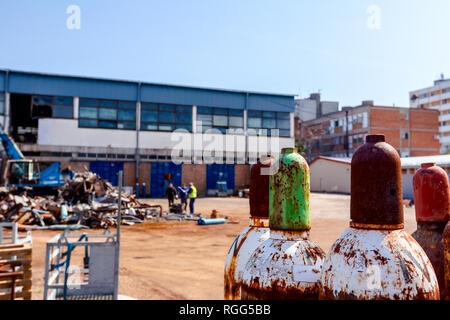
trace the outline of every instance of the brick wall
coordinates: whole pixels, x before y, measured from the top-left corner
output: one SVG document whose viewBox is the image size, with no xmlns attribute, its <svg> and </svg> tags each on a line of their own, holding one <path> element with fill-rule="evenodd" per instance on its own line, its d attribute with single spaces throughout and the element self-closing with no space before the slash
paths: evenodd
<svg viewBox="0 0 450 320">
<path fill-rule="evenodd" d="M 410 126 L 411 156 L 422 156 L 439 154 L 440 145 L 438 139 L 434 138 L 439 135 L 439 111 L 430 109 L 426 110 L 420 109 L 410 109 Z M 415 148 L 431 149 L 433 150 L 414 150 Z"/>
<path fill-rule="evenodd" d="M 394 147 L 394 148 L 399 149 L 400 147 L 400 130 L 398 129 L 377 129 L 371 128 L 370 134 L 384 134 L 385 136 L 386 142 Z"/>
<path fill-rule="evenodd" d="M 70 165 L 71 170 L 78 172 L 82 172 L 89 171 L 89 162 L 79 161 L 61 161 L 61 170 L 68 168 Z"/>
<path fill-rule="evenodd" d="M 421 129 L 434 130 L 438 134 L 439 119 L 438 121 L 439 112 L 437 110 L 427 109 L 429 110 L 417 109 L 410 109 L 410 117 L 411 129 Z"/>
<path fill-rule="evenodd" d="M 235 167 L 235 190 L 242 186 L 249 186 L 250 182 L 250 165 L 246 164 L 236 164 Z"/>
<path fill-rule="evenodd" d="M 399 128 L 400 118 L 400 114 L 399 110 L 385 109 L 378 109 L 370 108 L 370 123 L 371 127 L 395 128 Z"/>
<path fill-rule="evenodd" d="M 150 176 L 151 164 L 147 162 L 141 162 L 139 165 L 139 175 L 138 179 L 139 187 L 139 192 L 141 196 L 143 189 L 142 187 L 142 183 L 146 183 L 146 196 L 150 196 Z M 124 162 L 124 186 L 129 186 L 133 187 L 133 192 L 135 192 L 136 181 L 135 179 L 136 171 L 135 173 L 136 163 L 134 162 Z"/>
<path fill-rule="evenodd" d="M 125 162 L 124 165 L 124 186 L 132 186 L 134 189 L 135 185 L 135 166 L 136 168 L 135 162 Z"/>
<path fill-rule="evenodd" d="M 142 193 L 142 183 L 144 183 L 145 181 L 146 187 L 146 196 L 149 196 L 151 187 L 150 182 L 151 167 L 151 163 L 147 162 L 141 162 L 139 165 L 139 173 L 138 182 L 140 186 L 140 193 Z"/>
<path fill-rule="evenodd" d="M 439 154 L 439 140 L 438 140 L 434 138 L 437 133 L 438 132 L 429 132 L 415 131 L 411 131 L 410 135 L 411 139 L 411 147 L 412 149 L 417 148 L 431 148 L 435 149 L 435 152 L 430 151 L 429 155 L 438 154 Z"/>
<path fill-rule="evenodd" d="M 206 164 L 182 164 L 182 183 L 188 184 L 189 182 L 193 182 L 197 189 L 197 194 L 200 196 L 206 196 Z"/>
</svg>

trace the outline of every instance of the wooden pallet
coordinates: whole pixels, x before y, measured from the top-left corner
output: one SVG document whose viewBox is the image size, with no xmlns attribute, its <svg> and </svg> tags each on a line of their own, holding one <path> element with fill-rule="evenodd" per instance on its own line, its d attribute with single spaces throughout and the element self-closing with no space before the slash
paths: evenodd
<svg viewBox="0 0 450 320">
<path fill-rule="evenodd" d="M 10 271 L 21 272 L 21 275 L 17 276 L 15 282 L 15 299 L 31 300 L 32 276 L 32 246 L 29 242 L 24 244 L 18 244 L 0 245 L 0 270 L 5 271 L 6 275 Z M 12 279 L 7 277 L 2 277 L 0 280 L 0 300 L 10 300 L 11 298 Z"/>
</svg>

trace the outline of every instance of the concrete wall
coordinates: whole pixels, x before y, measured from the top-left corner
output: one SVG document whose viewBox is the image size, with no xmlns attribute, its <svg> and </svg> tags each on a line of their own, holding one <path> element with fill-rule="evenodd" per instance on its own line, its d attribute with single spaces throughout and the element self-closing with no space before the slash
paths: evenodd
<svg viewBox="0 0 450 320">
<path fill-rule="evenodd" d="M 322 159 L 318 159 L 311 164 L 310 167 L 311 191 L 322 192 L 350 193 L 350 164 L 346 164 Z"/>
<path fill-rule="evenodd" d="M 132 149 L 136 148 L 136 131 L 132 130 L 128 130 L 89 128 L 78 128 L 78 120 L 70 119 L 39 119 L 38 145 L 74 147 L 80 146 L 85 147 L 96 147 L 103 148 L 107 147 L 116 148 L 125 148 Z M 220 150 L 226 152 L 240 151 L 245 152 L 245 135 L 227 135 L 227 136 L 216 134 L 202 134 L 181 133 L 140 131 L 139 136 L 139 149 L 168 150 L 170 156 L 170 151 L 174 148 L 182 149 L 186 146 L 191 146 L 196 150 Z M 294 147 L 294 138 L 279 138 L 279 148 L 290 147 Z M 249 146 L 255 137 L 249 137 Z M 268 138 L 268 144 L 271 145 L 271 138 Z"/>
<path fill-rule="evenodd" d="M 108 146 L 122 148 L 135 148 L 136 144 L 136 131 L 130 130 L 122 130 L 78 128 L 78 120 L 68 119 L 39 119 L 38 144 L 41 145 L 53 145 L 76 146 L 83 146 L 87 147 L 91 146 L 100 147 L 106 147 Z"/>
</svg>

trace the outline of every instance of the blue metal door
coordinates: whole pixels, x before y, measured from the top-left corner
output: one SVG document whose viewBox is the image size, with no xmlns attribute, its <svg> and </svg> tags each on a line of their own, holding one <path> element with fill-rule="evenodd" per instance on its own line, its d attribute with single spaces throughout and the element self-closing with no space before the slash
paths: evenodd
<svg viewBox="0 0 450 320">
<path fill-rule="evenodd" d="M 234 164 L 207 164 L 207 189 L 217 189 L 217 181 L 227 181 L 227 190 L 234 190 L 234 184 L 235 180 L 234 175 Z"/>
<path fill-rule="evenodd" d="M 174 187 L 177 188 L 181 186 L 182 180 L 182 166 L 175 164 L 171 162 L 155 162 L 151 163 L 150 186 L 151 184 L 150 193 L 151 197 L 165 197 L 165 192 L 169 184 L 169 183 L 173 183 Z"/>
<path fill-rule="evenodd" d="M 118 172 L 123 169 L 123 162 L 103 161 L 94 161 L 90 162 L 90 171 L 91 171 L 97 174 L 102 178 L 110 182 L 113 186 L 117 186 L 118 184 Z"/>
</svg>

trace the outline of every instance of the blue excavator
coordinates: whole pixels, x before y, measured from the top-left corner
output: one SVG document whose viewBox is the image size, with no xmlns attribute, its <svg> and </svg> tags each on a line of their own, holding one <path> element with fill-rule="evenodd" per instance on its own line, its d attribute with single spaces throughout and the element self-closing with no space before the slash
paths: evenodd
<svg viewBox="0 0 450 320">
<path fill-rule="evenodd" d="M 46 169 L 41 171 L 39 162 L 31 159 L 26 159 L 12 138 L 0 127 L 0 139 L 4 150 L 8 158 L 4 172 L 4 185 L 13 189 L 17 192 L 21 192 L 25 190 L 32 194 L 38 194 L 42 195 L 47 194 L 57 194 L 57 189 L 65 183 L 66 179 L 71 179 L 74 174 L 70 171 L 61 172 L 61 166 L 60 162 L 56 162 L 47 167 Z"/>
</svg>

